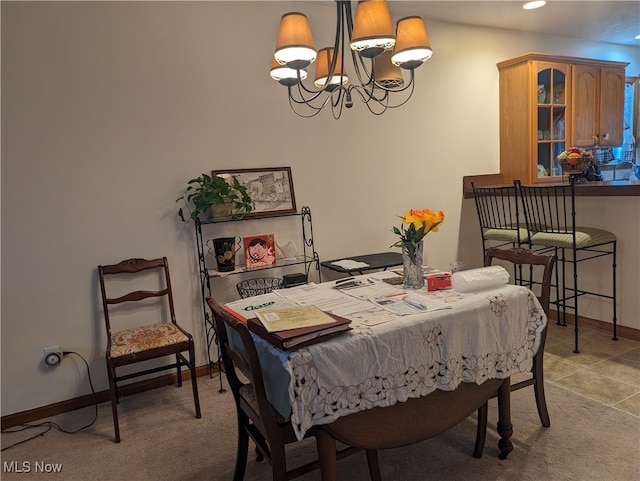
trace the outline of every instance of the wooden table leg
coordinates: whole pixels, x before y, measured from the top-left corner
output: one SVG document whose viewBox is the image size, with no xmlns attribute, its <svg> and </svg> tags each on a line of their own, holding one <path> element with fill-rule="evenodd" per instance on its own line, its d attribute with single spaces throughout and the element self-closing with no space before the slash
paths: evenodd
<svg viewBox="0 0 640 481">
<path fill-rule="evenodd" d="M 510 416 L 510 378 L 506 378 L 499 387 L 498 392 L 498 404 L 499 416 L 497 426 L 497 431 L 500 436 L 498 444 L 500 451 L 499 459 L 506 459 L 508 455 L 513 449 L 513 445 L 510 439 L 513 433 L 513 427 Z"/>
<path fill-rule="evenodd" d="M 320 464 L 321 477 L 322 481 L 335 481 L 337 478 L 337 466 L 336 441 L 333 437 L 323 429 L 319 428 L 316 433 L 316 441 Z"/>
</svg>

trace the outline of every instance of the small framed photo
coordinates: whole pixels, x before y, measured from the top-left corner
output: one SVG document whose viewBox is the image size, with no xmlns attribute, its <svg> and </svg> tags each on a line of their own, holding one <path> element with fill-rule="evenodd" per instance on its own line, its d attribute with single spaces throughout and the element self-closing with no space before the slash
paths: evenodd
<svg viewBox="0 0 640 481">
<path fill-rule="evenodd" d="M 245 187 L 252 200 L 253 210 L 245 216 L 252 217 L 296 213 L 296 205 L 292 177 L 290 167 L 274 167 L 268 168 L 218 170 L 211 171 L 213 176 L 220 174 L 228 174 L 237 178 L 240 183 Z"/>
<path fill-rule="evenodd" d="M 247 236 L 243 238 L 243 242 L 245 255 L 246 269 L 261 267 L 273 266 L 276 262 L 275 242 L 273 234 L 264 234 L 262 235 Z"/>
</svg>

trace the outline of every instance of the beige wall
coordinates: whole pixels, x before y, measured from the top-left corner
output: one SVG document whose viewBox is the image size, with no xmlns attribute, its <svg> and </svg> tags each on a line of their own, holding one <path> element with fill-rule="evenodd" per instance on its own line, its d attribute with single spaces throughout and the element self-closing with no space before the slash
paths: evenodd
<svg viewBox="0 0 640 481">
<path fill-rule="evenodd" d="M 417 73 L 418 87 L 410 104 L 379 117 L 370 116 L 359 101 L 336 122 L 326 113 L 306 121 L 290 113 L 284 89 L 269 78 L 268 71 L 280 15 L 289 10 L 304 10 L 310 16 L 319 47 L 331 41 L 334 7 L 282 2 L 69 2 L 2 2 L 2 416 L 90 393 L 83 364 L 72 357 L 55 369 L 42 368 L 43 347 L 55 345 L 80 353 L 89 361 L 96 390 L 107 389 L 104 355 L 105 337 L 98 297 L 96 266 L 130 257 L 168 256 L 171 265 L 178 315 L 198 340 L 198 364 L 205 364 L 204 336 L 192 227 L 179 222 L 174 201 L 190 178 L 212 169 L 292 166 L 297 204 L 312 206 L 316 246 L 322 259 L 386 250 L 395 240 L 390 228 L 407 208 L 443 209 L 447 217 L 439 233 L 427 237 L 426 262 L 441 269 L 457 259 L 480 265 L 479 235 L 472 201 L 461 201 L 462 176 L 498 171 L 498 61 L 530 51 L 630 61 L 629 75 L 638 75 L 639 49 L 502 31 L 464 27 L 426 20 L 435 54 Z M 582 199 L 581 206 L 607 212 L 593 217 L 600 225 L 614 229 L 620 237 L 620 324 L 639 329 L 639 198 Z M 223 300 L 233 293 L 222 282 L 215 285 Z"/>
</svg>

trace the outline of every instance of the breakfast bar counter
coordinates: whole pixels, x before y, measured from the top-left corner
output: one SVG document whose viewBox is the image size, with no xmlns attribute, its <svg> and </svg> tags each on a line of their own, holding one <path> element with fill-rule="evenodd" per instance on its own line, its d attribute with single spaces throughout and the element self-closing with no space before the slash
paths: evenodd
<svg viewBox="0 0 640 481">
<path fill-rule="evenodd" d="M 612 181 L 576 182 L 575 187 L 576 196 L 585 197 L 609 197 L 632 196 L 640 196 L 640 181 L 620 180 Z M 478 186 L 489 186 L 494 187 L 504 185 L 513 185 L 513 181 L 505 182 L 499 174 L 490 174 L 486 175 L 463 176 L 463 194 L 464 198 L 473 198 L 473 192 L 471 186 L 472 181 Z"/>
<path fill-rule="evenodd" d="M 615 233 L 618 240 L 617 275 L 617 283 L 621 288 L 618 305 L 618 335 L 633 339 L 640 339 L 640 321 L 636 313 L 640 310 L 640 297 L 634 294 L 640 291 L 640 248 L 640 181 L 619 181 L 575 183 L 576 201 L 576 226 L 600 228 Z M 470 245 L 481 240 L 472 236 L 478 232 L 478 222 L 470 182 L 483 186 L 514 185 L 501 180 L 500 174 L 464 176 L 464 210 L 468 212 L 472 227 L 468 228 Z M 582 304 L 584 308 L 581 318 L 582 324 L 608 331 L 611 330 L 611 303 L 604 299 L 592 298 Z M 610 268 L 611 264 L 604 259 L 593 263 L 585 263 L 580 272 L 581 280 L 593 290 L 598 289 L 602 271 Z"/>
</svg>

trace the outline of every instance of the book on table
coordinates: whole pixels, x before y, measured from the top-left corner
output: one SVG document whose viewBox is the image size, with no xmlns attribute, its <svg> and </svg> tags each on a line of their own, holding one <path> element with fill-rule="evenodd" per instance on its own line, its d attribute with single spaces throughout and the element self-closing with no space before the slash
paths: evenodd
<svg viewBox="0 0 640 481">
<path fill-rule="evenodd" d="M 262 310 L 256 313 L 256 317 L 248 318 L 247 323 L 249 330 L 282 350 L 286 350 L 296 347 L 302 347 L 313 343 L 322 341 L 340 333 L 351 329 L 350 325 L 351 320 L 322 311 L 314 306 L 304 306 L 280 309 Z"/>
<path fill-rule="evenodd" d="M 234 301 L 224 305 L 224 309 L 238 319 L 246 323 L 248 318 L 255 316 L 257 311 L 262 310 L 269 310 L 293 307 L 297 307 L 297 304 L 281 297 L 274 292 L 268 293 Z"/>
</svg>

